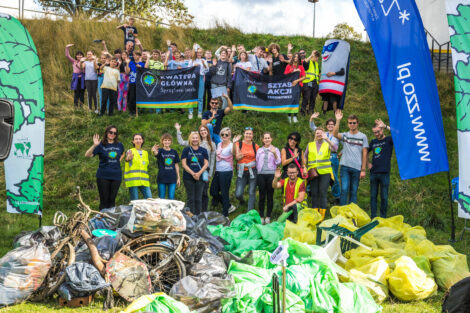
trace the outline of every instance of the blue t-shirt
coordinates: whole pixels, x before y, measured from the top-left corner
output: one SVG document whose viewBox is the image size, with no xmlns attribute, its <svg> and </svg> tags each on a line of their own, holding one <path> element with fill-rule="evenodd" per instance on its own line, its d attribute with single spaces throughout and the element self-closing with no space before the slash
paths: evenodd
<svg viewBox="0 0 470 313">
<path fill-rule="evenodd" d="M 177 175 L 176 171 L 175 164 L 180 162 L 179 156 L 176 150 L 172 149 L 168 151 L 162 148 L 160 148 L 156 157 L 159 170 L 157 178 L 157 184 L 175 184 L 177 181 Z"/>
<path fill-rule="evenodd" d="M 389 173 L 391 166 L 391 160 L 393 149 L 393 140 L 391 136 L 388 136 L 381 140 L 375 139 L 370 141 L 369 148 L 369 153 L 371 150 L 373 154 L 372 159 L 372 167 L 370 171 L 373 173 Z"/>
<path fill-rule="evenodd" d="M 101 143 L 97 146 L 95 148 L 93 152 L 93 156 L 99 155 L 99 166 L 96 175 L 97 178 L 105 179 L 110 180 L 122 180 L 122 174 L 120 162 L 120 158 L 124 151 L 123 143 L 115 143 L 104 145 Z"/>
<path fill-rule="evenodd" d="M 184 68 L 188 67 L 187 66 L 185 61 L 181 61 L 169 60 L 168 63 L 168 67 L 166 67 L 170 70 L 178 69 L 178 67 Z"/>
<path fill-rule="evenodd" d="M 221 129 L 222 121 L 225 115 L 225 110 L 223 109 L 218 109 L 216 113 L 214 118 L 211 122 L 211 123 L 213 127 L 213 133 L 215 134 L 219 134 Z M 203 120 L 207 120 L 211 118 L 212 116 L 212 112 L 210 111 L 205 111 L 207 112 L 203 112 L 202 117 Z"/>
<path fill-rule="evenodd" d="M 190 147 L 185 147 L 182 152 L 181 159 L 186 159 L 186 163 L 189 168 L 194 172 L 199 172 L 200 170 L 204 165 L 204 160 L 208 160 L 208 153 L 206 149 L 202 147 L 199 147 L 199 148 L 195 150 Z M 185 171 L 183 171 L 183 179 L 193 179 L 192 175 Z M 191 153 L 191 149 L 193 150 Z"/>
<path fill-rule="evenodd" d="M 133 61 L 129 62 L 130 73 L 129 74 L 129 82 L 135 84 L 136 82 L 137 69 L 137 65 L 140 65 L 142 68 L 145 67 L 145 63 L 141 62 L 136 63 L 136 62 L 132 60 Z"/>
</svg>

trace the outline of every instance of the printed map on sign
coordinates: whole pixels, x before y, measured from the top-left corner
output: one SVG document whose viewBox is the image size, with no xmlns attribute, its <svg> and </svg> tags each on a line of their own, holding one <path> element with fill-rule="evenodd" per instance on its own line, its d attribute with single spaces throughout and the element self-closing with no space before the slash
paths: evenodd
<svg viewBox="0 0 470 313">
<path fill-rule="evenodd" d="M 470 5 L 468 1 L 458 0 L 447 0 L 447 6 L 448 20 L 452 50 L 452 54 L 455 78 L 457 121 L 459 156 L 459 217 L 470 218 L 470 162 L 467 161 L 470 154 L 470 34 Z"/>
<path fill-rule="evenodd" d="M 44 153 L 44 126 L 45 116 L 42 78 L 38 55 L 32 39 L 27 31 L 19 21 L 8 15 L 0 14 L 0 97 L 10 100 L 14 105 L 15 112 L 13 141 L 10 154 L 4 163 L 7 194 L 7 211 L 13 213 L 32 213 L 41 214 L 42 208 Z"/>
</svg>

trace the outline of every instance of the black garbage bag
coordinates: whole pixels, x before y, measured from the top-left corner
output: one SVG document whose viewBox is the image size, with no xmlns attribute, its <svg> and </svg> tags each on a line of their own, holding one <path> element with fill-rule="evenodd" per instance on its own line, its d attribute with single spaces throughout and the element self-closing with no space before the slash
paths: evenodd
<svg viewBox="0 0 470 313">
<path fill-rule="evenodd" d="M 91 264 L 81 263 L 75 263 L 66 268 L 66 281 L 59 287 L 58 294 L 64 299 L 68 301 L 72 300 L 73 298 L 87 296 L 111 285 L 106 282 L 95 267 Z"/>
<path fill-rule="evenodd" d="M 133 206 L 121 205 L 116 207 L 105 209 L 103 210 L 89 221 L 89 226 L 91 230 L 98 229 L 104 229 L 115 230 L 124 227 L 127 223 L 130 217 L 131 210 Z"/>
<path fill-rule="evenodd" d="M 122 242 L 120 239 L 121 237 L 119 233 L 114 239 L 112 236 L 107 236 L 97 237 L 93 239 L 96 246 L 101 257 L 106 260 L 109 260 L 115 253 L 118 250 L 122 247 Z"/>
<path fill-rule="evenodd" d="M 220 213 L 211 211 L 202 213 L 196 216 L 191 216 L 187 213 L 189 209 L 185 208 L 182 211 L 186 221 L 186 234 L 193 238 L 202 238 L 206 240 L 209 244 L 209 248 L 215 255 L 220 251 L 224 251 L 224 245 L 229 244 L 221 238 L 212 235 L 209 231 L 207 227 L 208 223 L 212 223 L 209 225 L 219 225 L 216 223 L 223 223 L 223 225 L 229 225 L 229 220 Z"/>
<path fill-rule="evenodd" d="M 470 312 L 470 277 L 467 277 L 453 285 L 448 292 L 445 297 L 442 306 L 442 312 L 451 313 L 465 313 Z"/>
<path fill-rule="evenodd" d="M 13 249 L 22 246 L 30 246 L 35 244 L 44 243 L 46 247 L 51 248 L 55 246 L 58 242 L 61 236 L 60 229 L 55 226 L 43 226 L 35 231 L 29 231 L 23 232 L 17 235 L 14 239 L 13 244 Z"/>
<path fill-rule="evenodd" d="M 197 220 L 204 219 L 207 221 L 207 225 L 214 225 L 214 226 L 218 225 L 229 226 L 230 224 L 230 220 L 222 214 L 218 212 L 212 211 L 206 211 L 208 212 L 203 212 L 198 215 L 197 216 Z"/>
<path fill-rule="evenodd" d="M 190 238 L 189 242 L 188 243 L 188 247 L 184 250 L 183 254 L 183 258 L 187 261 L 186 262 L 190 263 L 190 266 L 199 262 L 203 256 L 209 245 L 207 241 L 203 238 Z"/>
</svg>

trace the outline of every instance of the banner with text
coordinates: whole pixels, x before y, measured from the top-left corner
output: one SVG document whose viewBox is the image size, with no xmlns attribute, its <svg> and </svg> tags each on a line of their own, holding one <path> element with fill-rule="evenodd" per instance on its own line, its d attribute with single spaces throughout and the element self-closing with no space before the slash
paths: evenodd
<svg viewBox="0 0 470 313">
<path fill-rule="evenodd" d="M 160 71 L 141 68 L 137 68 L 136 91 L 136 104 L 137 108 L 190 108 L 197 107 L 198 101 L 198 93 L 200 72 L 199 67 L 190 67 L 192 68 Z"/>
<path fill-rule="evenodd" d="M 376 58 L 381 82 L 382 90 L 390 121 L 401 179 L 409 179 L 448 170 L 448 160 L 438 93 L 429 49 L 420 15 L 414 0 L 354 0 L 355 5 L 369 36 Z"/>
<path fill-rule="evenodd" d="M 459 193 L 458 198 L 459 208 L 458 217 L 470 219 L 470 164 L 469 160 L 470 152 L 470 35 L 470 0 L 447 0 L 446 3 L 451 45 L 452 47 L 452 56 L 454 72 L 454 78 L 456 94 L 457 128 L 458 138 L 459 164 Z"/>
<path fill-rule="evenodd" d="M 14 213 L 26 213 L 42 215 L 43 203 L 44 146 L 45 120 L 43 83 L 41 69 L 38 54 L 30 34 L 18 20 L 11 16 L 0 13 L 0 64 L 0 97 L 8 100 L 14 104 L 14 130 L 11 149 L 8 158 L 4 161 L 6 192 L 6 204 L 7 212 Z"/>
<path fill-rule="evenodd" d="M 266 112 L 287 113 L 298 113 L 300 94 L 300 88 L 299 84 L 293 86 L 292 83 L 299 78 L 299 72 L 295 72 L 287 75 L 277 76 L 273 76 L 261 75 L 257 73 L 249 72 L 241 69 L 237 69 L 235 77 L 234 96 L 234 109 L 239 110 L 249 110 Z"/>
</svg>

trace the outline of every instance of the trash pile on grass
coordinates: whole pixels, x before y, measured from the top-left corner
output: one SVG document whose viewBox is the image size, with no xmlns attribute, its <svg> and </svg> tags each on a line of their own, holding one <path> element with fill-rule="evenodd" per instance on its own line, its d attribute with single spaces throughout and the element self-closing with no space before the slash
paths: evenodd
<svg viewBox="0 0 470 313">
<path fill-rule="evenodd" d="M 96 248 L 106 267 L 101 271 L 97 269 L 91 246 L 83 240 L 69 242 L 73 251 L 61 250 L 57 253 L 57 248 L 67 235 L 65 227 L 45 226 L 36 231 L 19 234 L 14 242 L 14 249 L 0 259 L 0 306 L 12 305 L 25 300 L 38 301 L 37 294 L 53 285 L 56 289 L 47 291 L 47 296 L 71 304 L 76 299 L 93 296 L 104 297 L 105 308 L 110 308 L 117 296 L 129 304 L 123 312 L 196 313 L 215 312 L 250 312 L 255 313 L 272 312 L 277 300 L 273 295 L 274 284 L 282 286 L 283 271 L 281 266 L 270 262 L 271 253 L 282 243 L 289 255 L 286 261 L 286 313 L 319 312 L 372 313 L 381 312 L 380 303 L 390 297 L 405 301 L 424 299 L 435 294 L 438 288 L 446 290 L 465 277 L 470 276 L 466 256 L 457 252 L 450 246 L 436 245 L 427 239 L 425 230 L 419 226 L 413 227 L 403 222 L 403 217 L 377 218 L 373 220 L 355 204 L 331 208 L 332 219 L 322 220 L 322 216 L 314 209 L 301 210 L 296 225 L 282 218 L 264 226 L 257 211 L 252 210 L 230 221 L 218 212 L 205 212 L 195 216 L 189 213 L 182 202 L 158 199 L 136 200 L 129 205 L 105 210 L 90 220 L 87 228 L 93 236 L 91 242 Z M 62 269 L 54 282 L 50 277 L 59 265 Z"/>
</svg>

